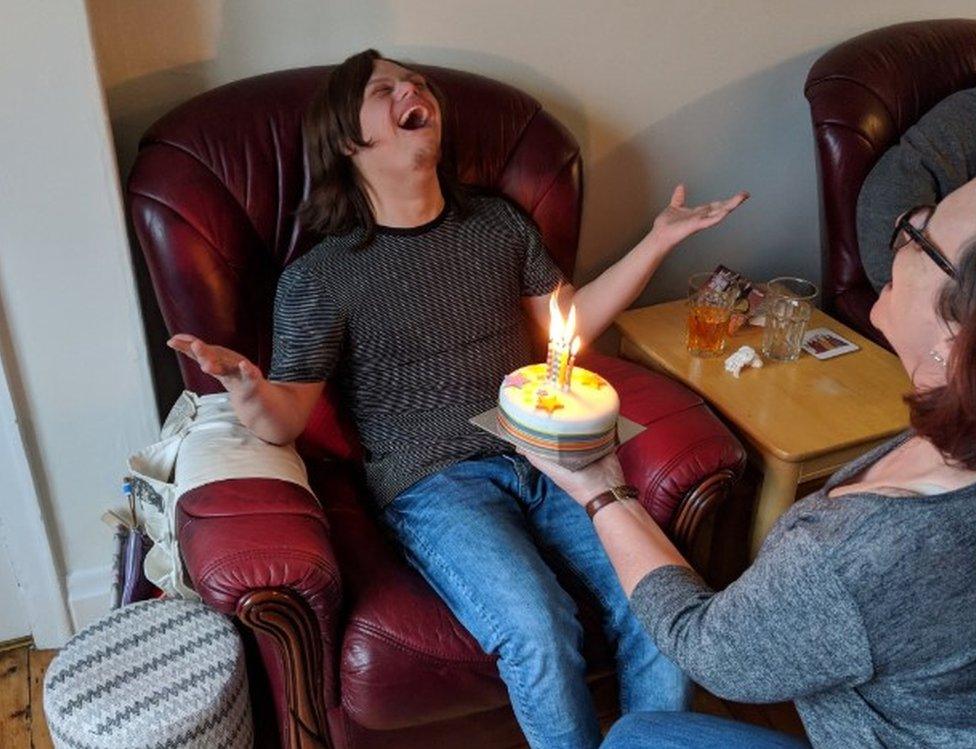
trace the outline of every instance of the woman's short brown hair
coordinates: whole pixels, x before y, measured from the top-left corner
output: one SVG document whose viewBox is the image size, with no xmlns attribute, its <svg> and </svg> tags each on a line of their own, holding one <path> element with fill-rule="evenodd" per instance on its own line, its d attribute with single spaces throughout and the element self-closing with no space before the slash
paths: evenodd
<svg viewBox="0 0 976 749">
<path fill-rule="evenodd" d="M 947 323 L 957 325 L 958 329 L 953 337 L 947 365 L 947 383 L 943 386 L 913 394 L 906 399 L 910 408 L 911 422 L 918 434 L 930 440 L 952 464 L 976 471 L 976 236 L 964 248 L 957 266 L 958 276 L 956 280 L 947 282 L 939 297 L 938 312 Z"/>
<path fill-rule="evenodd" d="M 334 69 L 325 84 L 312 100 L 303 120 L 303 129 L 310 184 L 308 196 L 299 208 L 298 215 L 302 225 L 322 235 L 345 234 L 358 227 L 364 228 L 363 246 L 368 245 L 375 236 L 376 221 L 369 198 L 359 179 L 356 168 L 346 150 L 351 145 L 362 148 L 369 147 L 370 143 L 363 138 L 360 125 L 360 115 L 365 87 L 372 74 L 375 61 L 384 58 L 375 49 L 369 49 L 349 57 Z M 459 181 L 446 109 L 446 98 L 435 82 L 427 80 L 428 87 L 438 102 L 442 113 L 441 157 L 437 169 L 442 192 L 446 200 L 462 211 L 466 207 L 465 192 Z M 389 60 L 408 69 L 409 65 Z"/>
</svg>

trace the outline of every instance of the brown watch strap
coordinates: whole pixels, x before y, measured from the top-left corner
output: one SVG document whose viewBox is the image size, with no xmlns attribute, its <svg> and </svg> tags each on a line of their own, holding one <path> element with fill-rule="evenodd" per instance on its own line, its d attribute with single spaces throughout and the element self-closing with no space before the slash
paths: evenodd
<svg viewBox="0 0 976 749">
<path fill-rule="evenodd" d="M 592 519 L 599 510 L 614 502 L 624 499 L 632 499 L 637 497 L 637 488 L 629 485 L 621 485 L 601 493 L 589 501 L 585 507 L 588 516 Z"/>
</svg>

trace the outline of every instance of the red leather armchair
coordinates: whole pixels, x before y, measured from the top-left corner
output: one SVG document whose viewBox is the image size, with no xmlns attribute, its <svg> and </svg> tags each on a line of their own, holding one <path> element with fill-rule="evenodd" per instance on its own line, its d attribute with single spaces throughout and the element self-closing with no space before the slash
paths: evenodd
<svg viewBox="0 0 976 749">
<path fill-rule="evenodd" d="M 937 103 L 954 92 L 976 86 L 976 20 L 951 19 L 898 24 L 857 36 L 828 51 L 815 62 L 806 79 L 805 94 L 810 106 L 816 144 L 821 213 L 822 297 L 826 310 L 854 328 L 884 344 L 884 336 L 870 324 L 869 311 L 877 297 L 864 272 L 859 255 L 856 228 L 856 206 L 861 187 L 870 170 L 885 151 L 897 143 L 903 133 Z"/>
<path fill-rule="evenodd" d="M 406 565 L 367 510 L 358 462 L 359 447 L 348 419 L 328 388 L 299 444 L 317 497 L 285 482 L 265 479 L 222 481 L 192 491 L 179 504 L 178 530 L 185 561 L 197 589 L 208 603 L 240 619 L 251 659 L 259 745 L 353 747 L 498 747 L 519 745 L 521 738 L 493 659 L 482 651 L 418 574 Z M 157 122 L 145 135 L 127 186 L 131 217 L 150 271 L 158 303 L 169 331 L 186 331 L 244 353 L 266 369 L 270 359 L 271 307 L 277 276 L 314 241 L 296 225 L 294 214 L 306 188 L 299 117 L 330 68 L 309 68 L 279 72 L 233 83 L 192 99 Z M 448 92 L 463 181 L 501 189 L 533 215 L 557 264 L 571 277 L 577 246 L 581 201 L 581 157 L 573 137 L 529 96 L 479 76 L 435 68 L 423 68 Z M 704 519 L 721 500 L 743 465 L 743 449 L 697 396 L 668 379 L 621 360 L 591 354 L 588 364 L 605 375 L 620 392 L 624 414 L 649 428 L 621 450 L 621 458 L 645 505 L 686 549 Z M 587 629 L 586 647 L 598 703 L 612 710 L 614 674 L 593 606 L 580 594 L 580 611 Z M 220 390 L 219 384 L 184 359 L 180 361 L 186 387 L 202 393 Z"/>
</svg>

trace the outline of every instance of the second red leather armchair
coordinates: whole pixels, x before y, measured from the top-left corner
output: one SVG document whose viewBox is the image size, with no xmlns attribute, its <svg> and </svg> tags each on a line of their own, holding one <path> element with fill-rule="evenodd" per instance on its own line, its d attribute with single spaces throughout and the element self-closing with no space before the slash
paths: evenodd
<svg viewBox="0 0 976 749">
<path fill-rule="evenodd" d="M 807 77 L 805 91 L 810 107 L 816 145 L 821 215 L 822 299 L 826 311 L 863 333 L 884 344 L 884 337 L 869 323 L 869 311 L 877 297 L 862 267 L 857 240 L 856 211 L 860 189 L 875 163 L 914 124 L 937 103 L 956 91 L 976 86 L 976 20 L 948 19 L 897 24 L 857 36 L 829 50 L 814 63 Z"/>
</svg>

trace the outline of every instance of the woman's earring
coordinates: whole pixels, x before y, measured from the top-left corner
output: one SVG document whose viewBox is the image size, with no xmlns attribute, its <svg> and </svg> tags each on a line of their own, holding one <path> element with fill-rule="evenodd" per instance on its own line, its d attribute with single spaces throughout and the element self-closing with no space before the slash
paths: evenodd
<svg viewBox="0 0 976 749">
<path fill-rule="evenodd" d="M 929 352 L 930 357 L 943 368 L 947 367 L 947 359 L 932 348 Z"/>
</svg>

